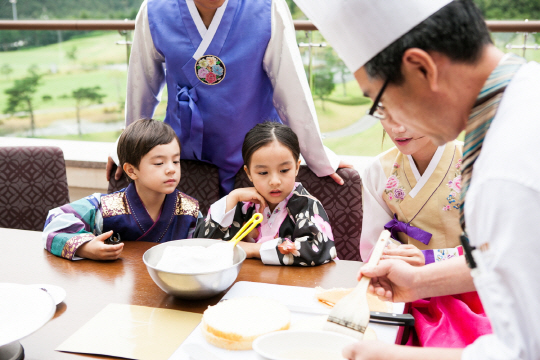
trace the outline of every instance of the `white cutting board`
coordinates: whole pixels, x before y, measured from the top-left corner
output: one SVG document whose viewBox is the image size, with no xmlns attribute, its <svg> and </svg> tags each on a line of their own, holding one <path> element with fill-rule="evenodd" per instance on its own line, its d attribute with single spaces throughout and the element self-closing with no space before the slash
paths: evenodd
<svg viewBox="0 0 540 360">
<path fill-rule="evenodd" d="M 234 284 L 232 288 L 226 293 L 223 299 L 227 299 L 246 296 L 256 296 L 274 299 L 286 305 L 311 309 L 324 310 L 329 310 L 317 300 L 315 296 L 315 288 L 311 288 L 271 284 L 242 281 Z M 191 360 L 190 356 L 183 349 L 186 344 L 194 343 L 201 346 L 210 351 L 218 358 L 224 360 L 248 360 L 257 359 L 257 355 L 253 350 L 237 351 L 226 350 L 214 346 L 206 342 L 201 332 L 200 323 L 168 360 Z M 390 344 L 395 343 L 399 327 L 395 326 L 370 323 L 370 327 L 374 330 L 377 335 L 377 339 Z M 291 328 L 299 326 L 316 317 L 320 317 L 323 315 L 311 314 L 306 312 L 302 312 L 291 311 Z M 404 303 L 394 303 L 394 313 L 402 314 L 404 309 Z"/>
</svg>

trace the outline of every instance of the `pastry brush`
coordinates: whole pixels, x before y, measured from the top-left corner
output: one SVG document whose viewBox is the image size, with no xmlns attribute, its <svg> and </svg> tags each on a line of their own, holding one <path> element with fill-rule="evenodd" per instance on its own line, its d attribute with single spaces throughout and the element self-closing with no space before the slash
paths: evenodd
<svg viewBox="0 0 540 360">
<path fill-rule="evenodd" d="M 354 290 L 349 294 L 336 303 L 329 315 L 323 330 L 333 331 L 354 337 L 360 340 L 362 339 L 370 319 L 370 312 L 367 299 L 367 291 L 371 278 L 363 276 L 358 283 Z M 384 248 L 387 244 L 390 237 L 390 231 L 384 230 L 377 241 L 367 265 L 375 266 L 379 261 Z"/>
</svg>

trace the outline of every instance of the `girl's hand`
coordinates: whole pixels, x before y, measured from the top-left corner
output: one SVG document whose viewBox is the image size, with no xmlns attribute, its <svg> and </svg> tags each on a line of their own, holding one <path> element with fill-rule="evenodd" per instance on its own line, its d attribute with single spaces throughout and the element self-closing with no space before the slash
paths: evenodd
<svg viewBox="0 0 540 360">
<path fill-rule="evenodd" d="M 265 198 L 253 187 L 246 188 L 241 188 L 233 190 L 227 197 L 227 201 L 226 212 L 227 212 L 236 207 L 237 203 L 241 201 L 246 202 L 252 202 L 260 205 L 260 210 L 264 209 L 267 205 Z"/>
<path fill-rule="evenodd" d="M 80 257 L 85 258 L 96 260 L 115 260 L 119 258 L 121 253 L 123 249 L 124 243 L 122 243 L 115 245 L 108 245 L 103 242 L 112 235 L 113 231 L 112 230 L 95 237 L 95 238 L 90 241 L 80 246 L 77 250 L 75 255 Z"/>
<path fill-rule="evenodd" d="M 242 247 L 246 253 L 247 254 L 247 258 L 259 258 L 260 260 L 260 252 L 261 244 L 255 243 L 250 243 L 243 241 L 241 241 L 236 245 Z"/>
<path fill-rule="evenodd" d="M 397 259 L 402 260 L 414 266 L 421 266 L 425 265 L 425 258 L 423 253 L 415 246 L 411 244 L 405 244 L 397 246 L 393 244 L 389 244 L 389 246 L 383 250 L 383 254 L 380 259 Z"/>
</svg>

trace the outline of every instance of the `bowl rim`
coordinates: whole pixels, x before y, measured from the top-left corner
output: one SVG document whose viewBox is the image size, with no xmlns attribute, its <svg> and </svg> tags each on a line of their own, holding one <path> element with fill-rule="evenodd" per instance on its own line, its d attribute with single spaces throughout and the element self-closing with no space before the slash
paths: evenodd
<svg viewBox="0 0 540 360">
<path fill-rule="evenodd" d="M 280 331 L 274 331 L 260 336 L 255 339 L 252 344 L 253 351 L 262 356 L 269 359 L 276 360 L 280 360 L 284 358 L 276 357 L 276 354 L 270 354 L 260 348 L 259 343 L 270 337 L 277 336 L 285 336 L 289 337 L 292 333 L 299 334 L 313 335 L 314 334 L 324 334 L 325 339 L 329 336 L 336 336 L 339 338 L 349 339 L 353 342 L 359 341 L 353 337 L 343 334 L 331 331 L 321 330 L 282 330 Z"/>
<path fill-rule="evenodd" d="M 247 254 L 243 248 L 239 247 L 238 248 L 242 255 L 242 259 L 237 263 L 225 268 L 204 272 L 191 272 L 187 273 L 179 272 L 172 272 L 159 269 L 154 266 L 150 265 L 145 259 L 145 255 L 153 249 L 161 245 L 170 244 L 171 242 L 175 242 L 187 240 L 196 240 L 200 239 L 207 240 L 224 241 L 219 239 L 195 238 L 191 238 L 189 239 L 181 239 L 173 240 L 158 244 L 152 247 L 145 251 L 142 257 L 144 263 L 147 267 L 159 272 L 177 275 L 185 275 L 189 276 L 200 275 L 212 274 L 225 271 L 226 270 L 231 269 L 235 267 L 241 266 L 243 262 L 247 259 Z"/>
</svg>

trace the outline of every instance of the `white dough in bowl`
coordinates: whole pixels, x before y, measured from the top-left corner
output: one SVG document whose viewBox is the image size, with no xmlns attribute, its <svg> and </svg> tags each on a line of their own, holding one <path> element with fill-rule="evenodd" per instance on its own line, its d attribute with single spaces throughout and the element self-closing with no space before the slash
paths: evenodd
<svg viewBox="0 0 540 360">
<path fill-rule="evenodd" d="M 175 273 L 198 273 L 215 271 L 224 269 L 233 265 L 233 254 L 234 248 L 229 242 L 222 242 L 208 247 L 198 246 L 168 246 L 164 249 L 162 257 L 157 264 L 156 268 L 163 271 Z"/>
</svg>

